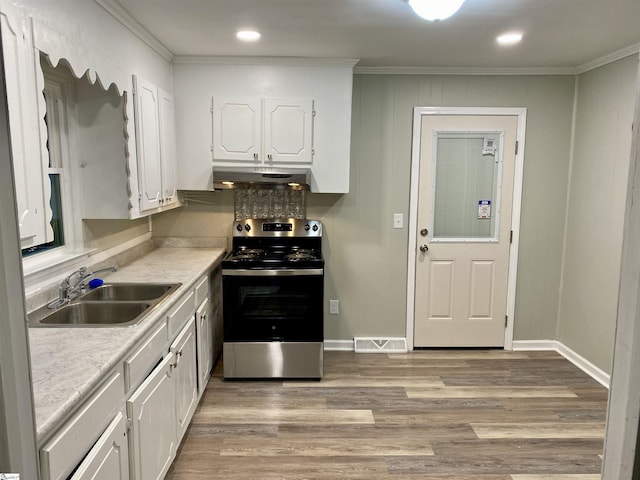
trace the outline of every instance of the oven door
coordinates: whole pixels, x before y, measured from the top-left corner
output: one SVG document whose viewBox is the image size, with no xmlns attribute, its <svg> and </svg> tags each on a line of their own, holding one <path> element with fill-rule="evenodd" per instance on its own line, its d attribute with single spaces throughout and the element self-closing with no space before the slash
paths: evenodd
<svg viewBox="0 0 640 480">
<path fill-rule="evenodd" d="M 323 326 L 323 269 L 276 269 L 272 270 L 252 269 L 223 269 L 223 298 L 224 342 L 267 342 L 271 341 L 294 342 L 322 342 L 324 337 Z"/>
</svg>

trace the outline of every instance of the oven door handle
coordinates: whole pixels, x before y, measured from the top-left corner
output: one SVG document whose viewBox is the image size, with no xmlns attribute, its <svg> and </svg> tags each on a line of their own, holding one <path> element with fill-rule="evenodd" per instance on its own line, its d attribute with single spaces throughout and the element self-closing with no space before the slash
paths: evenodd
<svg viewBox="0 0 640 480">
<path fill-rule="evenodd" d="M 296 276 L 314 276 L 323 275 L 323 268 L 314 268 L 312 269 L 222 269 L 222 276 Z"/>
</svg>

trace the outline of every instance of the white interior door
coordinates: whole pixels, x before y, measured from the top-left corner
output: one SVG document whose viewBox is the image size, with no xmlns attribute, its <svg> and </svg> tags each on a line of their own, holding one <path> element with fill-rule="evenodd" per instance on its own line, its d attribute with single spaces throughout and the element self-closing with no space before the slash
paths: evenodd
<svg viewBox="0 0 640 480">
<path fill-rule="evenodd" d="M 422 119 L 417 225 L 417 246 L 415 274 L 414 347 L 503 347 L 505 336 L 513 187 L 518 116 L 458 115 L 427 115 Z"/>
</svg>

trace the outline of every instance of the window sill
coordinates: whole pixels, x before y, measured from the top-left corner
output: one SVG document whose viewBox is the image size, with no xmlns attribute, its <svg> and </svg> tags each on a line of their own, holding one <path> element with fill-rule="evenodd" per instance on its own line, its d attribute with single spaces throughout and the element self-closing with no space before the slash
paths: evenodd
<svg viewBox="0 0 640 480">
<path fill-rule="evenodd" d="M 85 249 L 74 251 L 64 248 L 60 248 L 31 256 L 23 259 L 23 266 L 24 284 L 26 293 L 32 292 L 37 290 L 46 283 L 51 283 L 51 281 L 61 275 L 63 276 L 76 267 L 81 265 L 97 249 Z"/>
</svg>

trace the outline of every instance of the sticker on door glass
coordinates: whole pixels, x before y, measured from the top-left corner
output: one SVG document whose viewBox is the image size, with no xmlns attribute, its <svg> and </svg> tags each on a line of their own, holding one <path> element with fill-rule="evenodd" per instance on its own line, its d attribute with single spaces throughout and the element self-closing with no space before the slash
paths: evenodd
<svg viewBox="0 0 640 480">
<path fill-rule="evenodd" d="M 495 143 L 495 139 L 491 137 L 484 137 L 483 142 L 483 148 L 482 155 L 489 155 L 494 156 L 496 151 L 497 147 Z"/>
<path fill-rule="evenodd" d="M 490 219 L 491 217 L 491 200 L 479 200 L 478 203 L 478 219 Z"/>
</svg>

